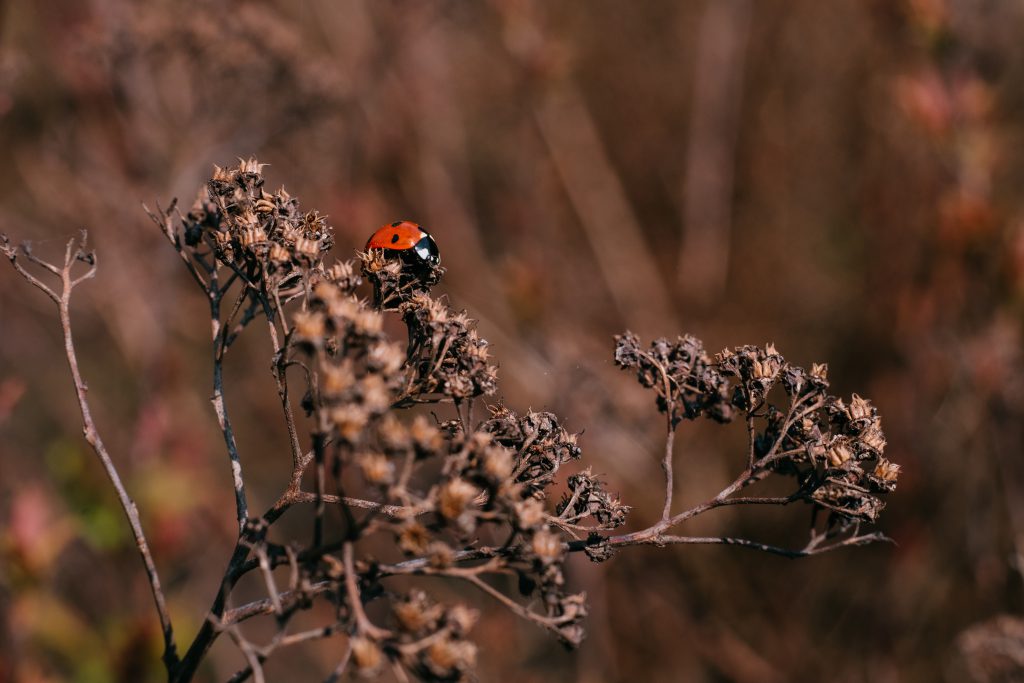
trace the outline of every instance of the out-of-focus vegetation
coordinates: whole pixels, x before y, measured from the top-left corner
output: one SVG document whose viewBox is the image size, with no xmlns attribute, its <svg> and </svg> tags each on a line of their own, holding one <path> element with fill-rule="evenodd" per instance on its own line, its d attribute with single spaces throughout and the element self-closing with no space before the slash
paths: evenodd
<svg viewBox="0 0 1024 683">
<path fill-rule="evenodd" d="M 223 569 L 236 530 L 228 471 L 210 406 L 204 304 L 140 206 L 177 194 L 187 206 L 213 165 L 253 154 L 272 164 L 266 174 L 330 216 L 339 256 L 347 258 L 380 223 L 404 217 L 429 226 L 450 271 L 441 285 L 493 343 L 508 405 L 552 409 L 578 431 L 590 465 L 638 507 L 631 526 L 657 519 L 660 500 L 645 493 L 658 475 L 659 431 L 646 396 L 609 362 L 612 335 L 627 327 L 646 337 L 694 331 L 713 348 L 743 340 L 778 343 L 799 364 L 828 358 L 835 392 L 864 391 L 884 414 L 889 456 L 905 469 L 881 525 L 899 546 L 872 546 L 794 562 L 728 548 L 636 549 L 598 567 L 577 557 L 568 579 L 590 595 L 589 637 L 579 653 L 565 653 L 542 632 L 497 611 L 477 625 L 482 680 L 601 680 L 870 681 L 999 680 L 999 643 L 1019 643 L 1024 547 L 1024 328 L 1024 156 L 1016 152 L 1023 134 L 1024 11 L 1010 3 L 969 3 L 958 0 L 633 3 L 453 2 L 151 3 L 9 2 L 0 11 L 0 229 L 58 253 L 66 236 L 88 226 L 102 262 L 98 277 L 80 289 L 74 313 L 79 352 L 103 434 L 143 515 L 179 632 L 196 629 Z M 159 680 L 160 634 L 131 538 L 100 470 L 84 443 L 49 303 L 4 268 L 0 280 L 0 681 Z M 242 345 L 227 368 L 229 395 L 255 508 L 265 507 L 288 467 L 286 435 L 270 429 L 278 410 L 264 347 Z M 730 441 L 688 423 L 678 437 L 690 466 L 677 494 L 689 502 L 716 492 L 744 453 L 741 427 Z M 694 531 L 779 535 L 774 511 L 751 517 L 725 509 L 703 518 Z M 313 680 L 338 659 L 327 641 L 267 674 Z M 223 680 L 241 665 L 237 650 L 215 647 L 204 680 Z"/>
</svg>

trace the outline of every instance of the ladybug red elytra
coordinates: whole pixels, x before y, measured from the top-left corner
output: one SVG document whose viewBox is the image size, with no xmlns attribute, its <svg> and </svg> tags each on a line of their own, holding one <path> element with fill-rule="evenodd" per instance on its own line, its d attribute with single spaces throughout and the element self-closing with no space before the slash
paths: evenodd
<svg viewBox="0 0 1024 683">
<path fill-rule="evenodd" d="M 440 256 L 436 241 L 419 225 L 409 221 L 397 221 L 380 227 L 367 241 L 366 250 L 375 249 L 381 249 L 387 252 L 396 252 L 403 258 L 416 265 L 427 268 L 436 267 L 440 262 Z"/>
</svg>

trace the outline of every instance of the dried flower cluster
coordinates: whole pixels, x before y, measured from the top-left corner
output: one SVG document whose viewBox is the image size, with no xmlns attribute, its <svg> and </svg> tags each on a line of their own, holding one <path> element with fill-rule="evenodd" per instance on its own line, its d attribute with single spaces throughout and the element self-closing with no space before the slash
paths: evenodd
<svg viewBox="0 0 1024 683">
<path fill-rule="evenodd" d="M 877 411 L 868 400 L 854 394 L 849 403 L 828 394 L 827 364 L 814 364 L 810 371 L 787 362 L 772 344 L 725 349 L 710 359 L 699 341 L 687 335 L 674 342 L 658 338 L 644 351 L 635 335 L 628 333 L 616 338 L 615 360 L 620 367 L 635 371 L 640 384 L 656 389 L 659 411 L 668 413 L 672 430 L 682 418 L 693 419 L 703 415 L 723 423 L 738 413 L 746 418 L 751 434 L 747 477 L 750 484 L 773 473 L 793 477 L 797 487 L 788 500 L 805 500 L 830 513 L 829 527 L 843 527 L 851 522 L 875 522 L 884 504 L 879 496 L 894 491 L 900 467 L 882 456 L 886 443 Z M 784 407 L 769 401 L 775 390 Z"/>
<path fill-rule="evenodd" d="M 249 662 L 232 680 L 263 679 L 262 663 L 281 648 L 315 638 L 343 637 L 332 681 L 348 670 L 369 676 L 390 668 L 399 679 L 454 681 L 470 679 L 479 652 L 468 636 L 479 615 L 466 606 L 440 604 L 419 588 L 395 591 L 391 577 L 433 575 L 470 585 L 573 646 L 582 640 L 587 599 L 567 586 L 564 565 L 569 554 L 583 551 L 594 561 L 607 560 L 617 548 L 637 544 L 730 543 L 796 557 L 880 539 L 880 534 L 859 534 L 859 523 L 875 521 L 882 506 L 880 496 L 893 490 L 899 467 L 883 459 L 884 440 L 875 408 L 856 394 L 849 403 L 828 395 L 824 365 L 807 372 L 786 362 L 772 347 L 741 347 L 710 358 L 697 338 L 658 339 L 645 350 L 631 333 L 618 337 L 614 360 L 654 392 L 667 425 L 665 506 L 661 520 L 648 528 L 615 536 L 630 510 L 590 469 L 568 468 L 582 456 L 576 439 L 551 412 L 522 413 L 493 404 L 484 420 L 474 421 L 474 405 L 497 390 L 497 371 L 473 321 L 428 292 L 444 272 L 436 263 L 418 269 L 377 249 L 359 254 L 359 273 L 354 262 L 323 263 L 334 239 L 323 216 L 302 211 L 286 191 L 266 192 L 260 163 L 250 160 L 216 172 L 185 217 L 171 209 L 152 215 L 211 302 L 214 403 L 232 472 L 239 536 L 221 587 L 197 636 L 181 656 L 134 505 L 122 498 L 147 567 L 164 631 L 166 664 L 171 681 L 190 681 L 215 638 L 227 632 Z M 292 472 L 276 503 L 260 516 L 248 510 L 243 464 L 224 399 L 222 366 L 230 348 L 254 320 L 263 317 L 273 346 L 272 370 L 291 447 Z M 703 415 L 723 423 L 744 414 L 751 435 L 747 467 L 730 486 L 705 502 L 683 511 L 673 511 L 672 439 L 679 424 Z M 744 539 L 674 535 L 674 527 L 716 506 L 749 503 L 785 504 L 802 499 L 830 515 L 822 531 L 812 525 L 808 546 L 792 551 Z M 95 267 L 94 256 L 70 244 L 63 269 L 43 264 L 62 277 L 63 294 L 56 293 L 23 269 L 20 258 L 41 262 L 3 242 L 4 251 L 15 267 L 59 304 L 77 389 L 81 387 L 66 315 L 75 264 L 83 260 Z M 311 505 L 313 531 L 309 544 L 278 537 L 275 522 L 288 508 Z M 784 498 L 736 497 L 734 493 L 772 474 L 795 479 L 796 491 Z M 290 632 L 289 620 L 318 600 L 332 603 L 336 620 L 312 631 Z M 267 598 L 232 606 L 232 588 L 250 571 L 264 576 Z M 249 640 L 240 625 L 262 615 L 274 615 L 280 631 L 263 645 Z M 392 556 L 372 557 L 363 549 L 370 537 L 387 538 Z M 383 323 L 391 314 L 405 323 L 407 339 L 392 339 Z M 491 582 L 501 576 L 514 576 L 520 595 L 508 595 Z M 451 407 L 445 419 L 411 410 L 423 404 Z M 279 586 L 272 569 L 285 564 L 291 568 L 288 586 Z M 359 296 L 363 278 L 374 288 L 371 300 Z M 98 436 L 89 439 L 103 460 L 109 462 Z M 770 402 L 774 391 L 789 402 L 781 409 Z M 88 405 L 82 388 L 78 396 L 89 428 Z M 367 612 L 366 604 L 386 602 L 387 610 Z M 294 412 L 292 395 L 301 396 L 302 414 Z M 119 491 L 123 490 L 112 464 L 108 470 Z M 326 515 L 327 506 L 338 506 L 340 515 Z"/>
</svg>

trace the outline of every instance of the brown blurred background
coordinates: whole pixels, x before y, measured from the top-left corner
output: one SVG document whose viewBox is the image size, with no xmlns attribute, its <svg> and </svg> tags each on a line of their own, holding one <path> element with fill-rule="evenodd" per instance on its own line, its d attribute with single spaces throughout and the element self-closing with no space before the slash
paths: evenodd
<svg viewBox="0 0 1024 683">
<path fill-rule="evenodd" d="M 404 217 L 429 226 L 450 269 L 441 289 L 476 318 L 500 362 L 501 395 L 511 407 L 555 410 L 581 438 L 585 458 L 635 509 L 630 525 L 637 529 L 659 514 L 661 421 L 650 397 L 610 363 L 611 335 L 628 328 L 646 337 L 694 332 L 714 351 L 724 346 L 772 341 L 797 364 L 829 361 L 835 392 L 866 394 L 880 408 L 892 458 L 905 469 L 880 526 L 897 541 L 794 562 L 729 548 L 633 549 L 600 566 L 575 557 L 569 580 L 590 595 L 589 639 L 578 653 L 565 652 L 544 633 L 494 609 L 477 628 L 483 681 L 997 681 L 1000 646 L 1024 665 L 1024 642 L 992 634 L 1021 629 L 1024 534 L 1024 369 L 1021 304 L 1024 291 L 1024 10 L 1017 2 L 817 0 L 383 2 L 364 0 L 133 3 L 119 0 L 12 1 L 0 6 L 0 229 L 55 255 L 68 236 L 87 226 L 100 256 L 99 276 L 77 292 L 75 332 L 98 423 L 140 508 L 182 637 L 190 637 L 208 605 L 234 536 L 229 472 L 212 416 L 205 302 L 140 206 L 178 197 L 187 206 L 213 166 L 253 154 L 308 208 L 330 214 L 341 258 L 349 256 L 378 224 Z M 160 680 L 158 630 L 141 567 L 109 486 L 83 440 L 51 305 L 3 266 L 0 283 L 0 682 Z M 287 466 L 265 343 L 254 335 L 228 363 L 227 393 L 257 509 L 273 501 Z M 682 428 L 680 500 L 693 503 L 715 492 L 741 468 L 744 430 L 700 423 Z M 729 509 L 687 528 L 799 545 L 805 532 L 805 511 Z M 339 656 L 337 640 L 286 655 L 267 672 L 275 680 L 321 680 Z M 227 640 L 215 647 L 201 680 L 225 680 L 242 662 Z"/>
</svg>

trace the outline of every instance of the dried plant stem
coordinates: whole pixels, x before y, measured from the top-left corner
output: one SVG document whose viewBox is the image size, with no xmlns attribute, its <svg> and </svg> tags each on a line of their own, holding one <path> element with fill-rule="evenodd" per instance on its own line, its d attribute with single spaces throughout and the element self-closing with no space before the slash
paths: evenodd
<svg viewBox="0 0 1024 683">
<path fill-rule="evenodd" d="M 211 327 L 213 346 L 213 394 L 211 399 L 229 456 L 236 507 L 236 514 L 239 531 L 243 529 L 248 518 L 248 506 L 240 456 L 238 450 L 230 420 L 227 413 L 223 385 L 223 364 L 220 341 L 221 335 L 220 308 L 223 294 L 217 282 L 216 272 L 212 272 L 208 294 L 210 299 Z"/>
<path fill-rule="evenodd" d="M 59 269 L 32 256 L 27 247 L 23 247 L 23 254 L 31 261 L 60 277 L 61 289 L 59 294 L 33 276 L 19 264 L 17 250 L 10 246 L 5 235 L 0 240 L 0 248 L 21 276 L 41 290 L 57 305 L 62 332 L 66 359 L 70 370 L 83 422 L 84 437 L 98 457 L 116 493 L 121 506 L 127 518 L 140 556 L 143 562 L 161 625 L 164 642 L 163 660 L 168 670 L 178 666 L 178 658 L 172 624 L 156 567 L 141 523 L 136 505 L 127 492 L 93 420 L 87 396 L 88 387 L 81 375 L 71 327 L 70 302 L 73 289 L 84 280 L 92 278 L 96 272 L 96 259 L 94 254 L 85 252 L 85 232 L 80 241 L 70 240 L 66 246 L 63 267 Z M 77 278 L 72 278 L 72 268 L 79 260 L 91 266 L 85 274 Z"/>
<path fill-rule="evenodd" d="M 675 433 L 675 429 L 672 428 L 670 416 L 665 452 L 662 463 L 662 467 L 666 480 L 666 484 L 665 501 L 662 516 L 662 522 L 667 521 L 671 514 L 671 509 L 673 498 L 674 481 L 673 468 L 673 452 Z"/>
<path fill-rule="evenodd" d="M 342 657 L 334 669 L 325 679 L 324 683 L 336 683 L 340 680 L 346 669 L 350 660 L 352 652 L 352 646 L 351 639 L 349 639 Z"/>
<path fill-rule="evenodd" d="M 359 632 L 374 638 L 383 638 L 389 636 L 389 632 L 374 625 L 369 619 L 364 610 L 361 595 L 358 587 L 353 558 L 353 543 L 344 543 L 343 550 L 343 560 L 345 571 L 344 581 L 350 608 L 356 620 L 356 625 Z"/>
</svg>

